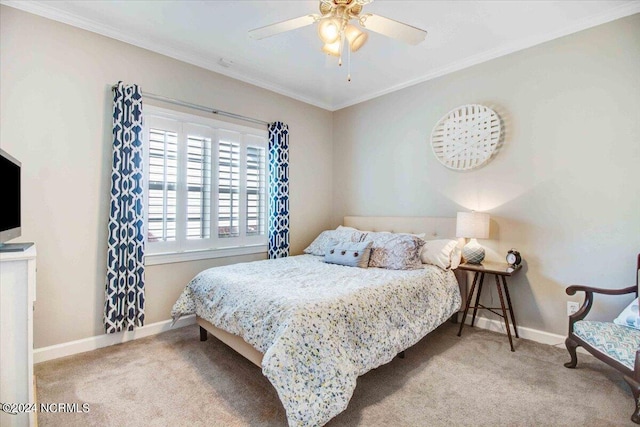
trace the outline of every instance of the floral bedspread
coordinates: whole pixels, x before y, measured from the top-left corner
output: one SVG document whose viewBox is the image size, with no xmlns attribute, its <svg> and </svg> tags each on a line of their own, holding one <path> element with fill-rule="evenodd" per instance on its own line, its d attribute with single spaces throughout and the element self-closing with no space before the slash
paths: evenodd
<svg viewBox="0 0 640 427">
<path fill-rule="evenodd" d="M 275 387 L 286 411 L 289 426 L 322 426 L 346 408 L 356 386 L 357 377 L 391 360 L 401 351 L 413 345 L 457 311 L 462 304 L 458 284 L 453 273 L 430 265 L 418 270 L 391 270 L 376 268 L 363 269 L 324 263 L 322 257 L 309 255 L 291 257 L 211 268 L 200 273 L 187 286 L 173 307 L 172 314 L 175 319 L 181 315 L 194 313 L 220 328 L 239 336 L 264 354 L 262 365 L 263 373 Z"/>
</svg>

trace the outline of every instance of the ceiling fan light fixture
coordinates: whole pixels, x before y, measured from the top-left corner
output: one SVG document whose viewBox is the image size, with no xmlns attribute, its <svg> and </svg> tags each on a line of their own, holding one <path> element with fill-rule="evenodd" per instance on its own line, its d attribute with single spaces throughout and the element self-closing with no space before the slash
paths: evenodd
<svg viewBox="0 0 640 427">
<path fill-rule="evenodd" d="M 318 27 L 318 34 L 321 40 L 326 44 L 332 44 L 338 40 L 340 36 L 341 26 L 341 22 L 337 19 L 332 17 L 328 17 L 320 20 Z"/>
<path fill-rule="evenodd" d="M 362 14 L 363 7 L 374 0 L 319 0 L 320 15 L 312 14 L 291 19 L 251 30 L 248 35 L 252 38 L 260 40 L 271 36 L 313 24 L 317 24 L 316 28 L 319 38 L 323 41 L 322 51 L 338 58 L 338 65 L 342 66 L 344 52 L 347 62 L 347 80 L 351 82 L 350 68 L 351 52 L 355 52 L 365 46 L 370 31 L 414 45 L 420 43 L 427 35 L 426 31 L 398 21 L 371 13 Z M 345 44 L 349 45 L 345 53 Z M 222 67 L 226 65 L 221 62 Z"/>
<path fill-rule="evenodd" d="M 368 38 L 368 34 L 362 31 L 358 28 L 352 24 L 348 24 L 345 29 L 345 36 L 349 42 L 350 48 L 352 52 L 355 52 L 361 48 L 366 42 Z"/>
<path fill-rule="evenodd" d="M 333 56 L 340 57 L 341 53 L 341 45 L 340 40 L 337 40 L 336 42 L 330 43 L 325 44 L 322 48 L 322 51 L 328 54 Z"/>
</svg>

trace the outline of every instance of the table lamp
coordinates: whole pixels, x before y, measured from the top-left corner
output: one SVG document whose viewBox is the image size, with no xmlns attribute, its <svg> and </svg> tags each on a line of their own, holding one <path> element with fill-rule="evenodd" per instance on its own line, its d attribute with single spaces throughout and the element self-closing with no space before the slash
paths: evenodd
<svg viewBox="0 0 640 427">
<path fill-rule="evenodd" d="M 478 243 L 476 239 L 485 239 L 489 237 L 490 219 L 490 214 L 472 211 L 472 212 L 457 212 L 456 237 L 463 238 L 468 238 L 471 240 L 462 248 L 462 256 L 467 263 L 476 264 L 480 264 L 485 257 L 485 249 Z"/>
</svg>

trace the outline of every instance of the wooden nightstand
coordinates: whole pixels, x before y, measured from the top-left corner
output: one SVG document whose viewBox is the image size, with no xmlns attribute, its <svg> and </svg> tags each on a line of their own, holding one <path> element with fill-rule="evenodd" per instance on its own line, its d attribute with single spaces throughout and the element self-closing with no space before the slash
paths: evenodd
<svg viewBox="0 0 640 427">
<path fill-rule="evenodd" d="M 507 334 L 512 352 L 514 349 L 509 322 L 510 317 L 514 328 L 516 338 L 519 338 L 515 317 L 512 307 L 506 279 L 507 276 L 511 276 L 516 273 L 521 269 L 521 265 L 515 266 L 511 266 L 506 263 L 492 263 L 486 262 L 482 264 L 470 264 L 466 263 L 459 265 L 459 269 L 475 273 L 472 285 L 468 295 L 462 320 L 459 329 L 458 335 L 460 337 L 470 308 L 474 308 L 471 325 L 473 327 L 478 309 L 486 309 L 503 318 L 505 323 Z M 481 293 L 485 274 L 494 274 L 501 305 L 501 307 L 487 307 L 479 303 Z M 471 306 L 471 301 L 476 285 L 478 288 L 474 306 Z M 504 301 L 502 288 L 504 288 L 504 296 L 506 296 L 506 306 Z M 500 308 L 502 313 L 496 312 Z M 510 316 L 506 313 L 508 309 Z"/>
</svg>

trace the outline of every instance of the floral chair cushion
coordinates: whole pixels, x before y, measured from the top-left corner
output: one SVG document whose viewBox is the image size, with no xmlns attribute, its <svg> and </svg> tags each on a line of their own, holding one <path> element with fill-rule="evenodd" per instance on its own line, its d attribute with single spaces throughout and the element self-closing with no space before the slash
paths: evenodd
<svg viewBox="0 0 640 427">
<path fill-rule="evenodd" d="M 574 334 L 588 343 L 597 350 L 621 363 L 630 369 L 634 370 L 636 352 L 640 344 L 640 330 L 618 325 L 611 322 L 587 321 L 579 321 L 574 324 Z"/>
</svg>

